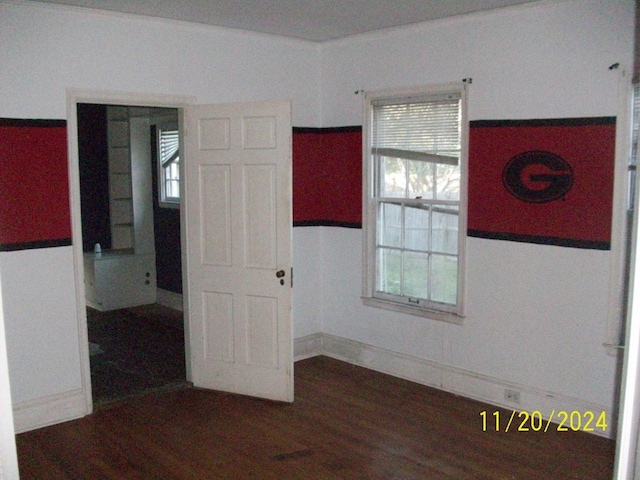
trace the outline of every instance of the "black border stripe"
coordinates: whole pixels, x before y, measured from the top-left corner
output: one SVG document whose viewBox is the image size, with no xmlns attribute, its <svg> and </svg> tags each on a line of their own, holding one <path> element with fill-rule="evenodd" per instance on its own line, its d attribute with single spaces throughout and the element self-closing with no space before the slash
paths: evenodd
<svg viewBox="0 0 640 480">
<path fill-rule="evenodd" d="M 0 252 L 8 252 L 24 250 L 70 246 L 72 245 L 72 238 L 63 238 L 65 239 L 45 240 L 35 241 L 4 244 L 0 244 Z"/>
<path fill-rule="evenodd" d="M 507 233 L 492 232 L 477 230 L 473 230 L 469 229 L 466 234 L 470 237 L 508 241 L 566 247 L 585 249 L 604 250 L 610 250 L 611 246 L 610 242 L 604 242 L 570 239 L 554 237 L 526 235 Z"/>
<path fill-rule="evenodd" d="M 363 228 L 361 222 L 347 222 L 328 220 L 305 220 L 303 221 L 294 221 L 293 224 L 294 227 L 311 227 L 324 226 L 337 227 L 359 229 Z"/>
<path fill-rule="evenodd" d="M 45 119 L 20 119 L 4 118 L 0 118 L 0 127 L 67 127 L 67 120 Z"/>
<path fill-rule="evenodd" d="M 545 119 L 504 120 L 478 120 L 470 121 L 470 127 L 475 128 L 498 127 L 542 127 L 565 126 L 579 126 L 602 125 L 616 125 L 616 117 L 586 117 L 584 118 L 567 118 Z"/>
<path fill-rule="evenodd" d="M 342 133 L 358 133 L 362 132 L 362 126 L 344 126 L 342 127 L 314 128 L 312 127 L 293 127 L 293 133 L 304 134 L 319 134 Z"/>
</svg>

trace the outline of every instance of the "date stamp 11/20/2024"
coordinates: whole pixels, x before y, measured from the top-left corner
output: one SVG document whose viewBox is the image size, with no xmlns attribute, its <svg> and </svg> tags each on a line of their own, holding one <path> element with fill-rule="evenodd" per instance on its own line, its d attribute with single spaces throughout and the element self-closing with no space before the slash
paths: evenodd
<svg viewBox="0 0 640 480">
<path fill-rule="evenodd" d="M 606 412 L 552 410 L 546 418 L 541 411 L 536 410 L 531 412 L 514 410 L 510 412 L 485 410 L 480 412 L 482 431 L 505 432 L 513 431 L 522 432 L 546 432 L 554 430 L 560 432 L 576 431 L 591 432 L 600 431 L 604 433 L 607 429 Z"/>
</svg>

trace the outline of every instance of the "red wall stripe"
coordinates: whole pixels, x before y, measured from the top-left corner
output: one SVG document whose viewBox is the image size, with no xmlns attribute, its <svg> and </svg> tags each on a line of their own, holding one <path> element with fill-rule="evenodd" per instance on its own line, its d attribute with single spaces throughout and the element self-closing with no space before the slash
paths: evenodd
<svg viewBox="0 0 640 480">
<path fill-rule="evenodd" d="M 471 122 L 470 135 L 468 229 L 471 236 L 588 248 L 609 248 L 610 243 L 615 146 L 615 118 Z M 0 119 L 0 251 L 70 244 L 71 232 L 67 162 L 67 135 L 65 121 Z M 325 128 L 293 128 L 293 210 L 294 226 L 321 225 L 361 227 L 362 155 L 362 127 Z M 514 155 L 531 150 L 542 150 L 555 153 L 567 161 L 573 170 L 574 183 L 570 191 L 560 199 L 540 204 L 525 203 L 511 195 L 504 186 L 502 176 L 505 165 Z"/>
<path fill-rule="evenodd" d="M 610 249 L 615 148 L 615 118 L 609 117 L 579 119 L 492 121 L 479 121 L 470 123 L 468 232 L 472 236 L 585 248 Z M 571 188 L 561 198 L 541 203 L 526 202 L 510 193 L 503 180 L 503 174 L 509 161 L 517 155 L 532 151 L 549 152 L 563 159 L 571 167 L 563 173 L 571 172 L 573 180 Z M 533 189 L 546 189 L 551 182 L 530 180 L 560 174 L 542 165 L 533 164 L 521 172 L 522 181 Z"/>
<path fill-rule="evenodd" d="M 66 122 L 47 120 L 16 120 L 8 119 L 0 121 L 0 243 L 2 250 L 11 250 L 70 244 L 71 228 L 68 175 L 67 140 Z"/>
<path fill-rule="evenodd" d="M 293 211 L 294 225 L 300 226 L 309 225 L 321 225 L 354 227 L 361 228 L 362 218 L 362 137 L 361 127 L 353 127 L 318 129 L 294 128 L 293 135 Z"/>
</svg>

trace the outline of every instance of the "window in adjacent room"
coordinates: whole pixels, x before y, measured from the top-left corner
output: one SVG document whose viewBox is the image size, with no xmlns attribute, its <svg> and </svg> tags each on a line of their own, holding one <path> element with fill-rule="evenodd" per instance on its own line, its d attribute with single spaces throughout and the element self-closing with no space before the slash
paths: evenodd
<svg viewBox="0 0 640 480">
<path fill-rule="evenodd" d="M 159 159 L 158 171 L 159 185 L 159 201 L 161 206 L 168 207 L 178 207 L 180 202 L 180 182 L 179 165 L 180 159 L 179 136 L 179 131 L 177 125 L 162 125 L 157 127 L 157 131 Z"/>
<path fill-rule="evenodd" d="M 466 163 L 467 123 L 465 119 L 465 85 L 457 85 L 399 93 L 366 94 L 364 129 L 364 186 L 363 225 L 365 242 L 363 299 L 366 304 L 422 316 L 460 323 L 463 312 L 464 271 L 464 250 L 466 234 Z"/>
</svg>

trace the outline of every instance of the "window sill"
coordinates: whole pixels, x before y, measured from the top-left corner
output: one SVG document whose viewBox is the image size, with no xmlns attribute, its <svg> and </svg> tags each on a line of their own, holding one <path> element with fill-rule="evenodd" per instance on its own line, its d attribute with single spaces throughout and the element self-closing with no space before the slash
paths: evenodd
<svg viewBox="0 0 640 480">
<path fill-rule="evenodd" d="M 178 202 L 171 202 L 159 201 L 158 203 L 159 207 L 163 208 L 176 209 L 180 209 L 180 203 Z"/>
<path fill-rule="evenodd" d="M 364 305 L 411 315 L 454 324 L 458 325 L 462 325 L 464 321 L 464 316 L 458 315 L 454 313 L 442 312 L 414 307 L 393 302 L 370 297 L 361 297 Z"/>
</svg>

